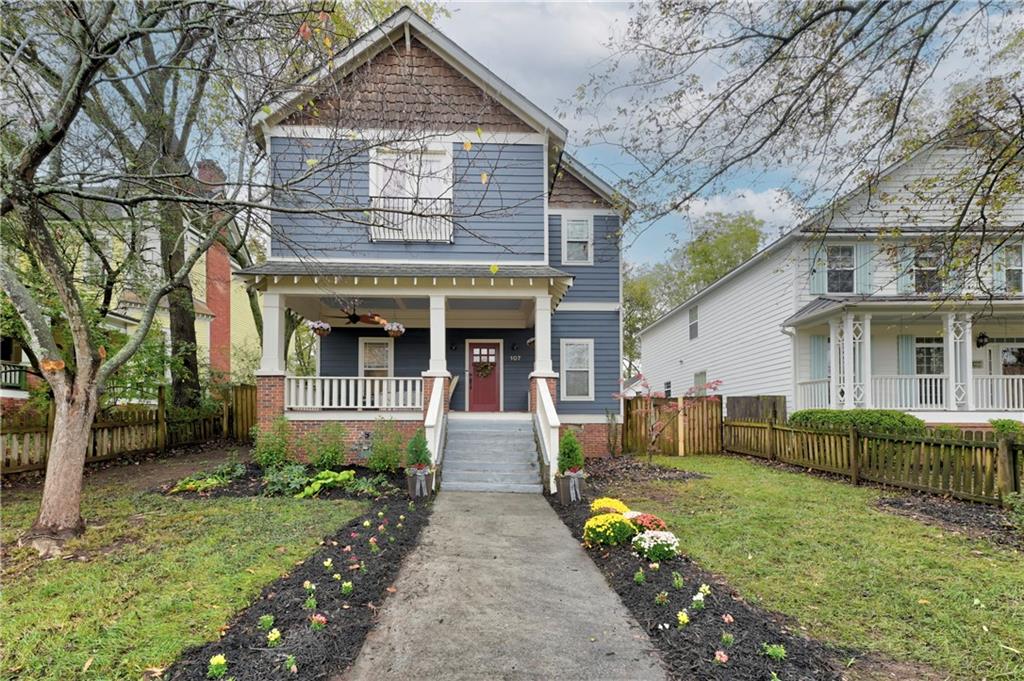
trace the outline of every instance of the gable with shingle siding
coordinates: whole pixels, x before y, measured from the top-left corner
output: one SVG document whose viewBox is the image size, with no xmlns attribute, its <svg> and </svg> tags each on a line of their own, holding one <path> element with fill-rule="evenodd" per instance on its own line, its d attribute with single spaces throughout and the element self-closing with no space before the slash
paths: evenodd
<svg viewBox="0 0 1024 681">
<path fill-rule="evenodd" d="M 316 98 L 314 104 L 292 114 L 282 122 L 286 125 L 320 125 L 337 123 L 350 128 L 382 129 L 408 129 L 413 126 L 423 130 L 446 132 L 473 130 L 479 127 L 490 132 L 534 132 L 530 126 L 422 43 L 413 37 L 407 50 L 404 42 L 387 45 L 373 57 L 337 82 L 329 84 L 324 92 Z"/>
<path fill-rule="evenodd" d="M 608 209 L 612 208 L 611 204 L 591 189 L 566 169 L 562 167 L 556 177 L 549 199 L 550 208 Z"/>
</svg>

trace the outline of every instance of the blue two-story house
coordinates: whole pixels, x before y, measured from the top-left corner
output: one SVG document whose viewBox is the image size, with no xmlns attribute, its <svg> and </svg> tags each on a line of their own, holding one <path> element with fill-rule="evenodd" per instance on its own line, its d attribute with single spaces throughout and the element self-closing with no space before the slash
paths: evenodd
<svg viewBox="0 0 1024 681">
<path fill-rule="evenodd" d="M 568 130 L 487 69 L 412 10 L 404 8 L 333 56 L 330 71 L 314 75 L 289 97 L 265 107 L 256 122 L 269 157 L 274 193 L 268 261 L 237 273 L 263 294 L 263 358 L 258 378 L 260 424 L 283 415 L 298 434 L 337 420 L 346 423 L 356 457 L 381 417 L 393 420 L 406 436 L 424 426 L 435 462 L 445 464 L 445 484 L 457 489 L 538 489 L 551 484 L 559 434 L 574 426 L 590 456 L 608 452 L 609 420 L 618 417 L 621 344 L 621 284 L 620 233 L 628 205 L 611 187 L 564 151 Z M 286 327 L 290 312 L 318 328 L 318 375 L 294 377 L 286 372 Z M 472 459 L 454 466 L 458 441 L 490 433 L 494 467 Z"/>
</svg>

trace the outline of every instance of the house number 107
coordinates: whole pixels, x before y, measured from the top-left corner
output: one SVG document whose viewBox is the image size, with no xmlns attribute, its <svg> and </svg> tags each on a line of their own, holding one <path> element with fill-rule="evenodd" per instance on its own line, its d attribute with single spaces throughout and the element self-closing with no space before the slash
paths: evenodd
<svg viewBox="0 0 1024 681">
<path fill-rule="evenodd" d="M 515 354 L 511 355 L 510 356 L 510 361 L 516 362 L 521 360 L 521 355 Z"/>
</svg>

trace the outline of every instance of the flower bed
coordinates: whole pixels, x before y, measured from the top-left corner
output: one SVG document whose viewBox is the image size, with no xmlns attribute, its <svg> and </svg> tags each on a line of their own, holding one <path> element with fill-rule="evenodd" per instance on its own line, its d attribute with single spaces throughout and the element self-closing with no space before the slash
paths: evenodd
<svg viewBox="0 0 1024 681">
<path fill-rule="evenodd" d="M 165 484 L 154 491 L 185 498 L 239 497 L 265 495 L 272 496 L 266 486 L 264 478 L 265 473 L 254 463 L 244 464 L 244 472 L 218 486 L 195 490 L 185 489 L 175 492 L 175 486 L 181 486 L 181 482 Z M 342 469 L 354 471 L 354 480 L 362 482 L 362 492 L 358 487 L 324 487 L 315 493 L 318 499 L 366 499 L 378 496 L 375 492 L 385 491 L 397 495 L 404 490 L 406 483 L 404 473 L 386 474 L 379 474 L 365 468 L 352 466 Z M 299 464 L 290 464 L 282 469 L 295 466 L 300 468 L 301 477 L 308 478 L 302 486 L 296 488 L 295 494 L 305 488 L 306 483 L 312 483 L 317 474 L 313 467 Z M 189 477 L 207 479 L 205 474 L 199 473 Z M 370 485 L 376 478 L 377 484 Z M 379 484 L 382 480 L 386 485 Z"/>
<path fill-rule="evenodd" d="M 323 547 L 289 573 L 265 587 L 259 598 L 232 619 L 220 640 L 187 650 L 161 677 L 169 681 L 198 681 L 209 678 L 211 661 L 223 656 L 225 667 L 222 677 L 238 681 L 276 679 L 322 679 L 344 670 L 355 659 L 373 623 L 375 612 L 390 591 L 404 556 L 414 547 L 430 515 L 431 502 L 410 502 L 399 497 L 379 499 L 368 512 L 323 541 Z"/>
<path fill-rule="evenodd" d="M 665 559 L 654 563 L 642 558 L 627 544 L 617 546 L 595 545 L 586 550 L 661 653 L 672 679 L 840 679 L 840 652 L 789 630 L 781 617 L 747 604 L 728 586 L 684 557 Z M 583 540 L 583 527 L 591 515 L 587 504 L 563 506 L 547 498 L 577 540 Z M 648 531 L 649 543 L 666 538 Z"/>
</svg>

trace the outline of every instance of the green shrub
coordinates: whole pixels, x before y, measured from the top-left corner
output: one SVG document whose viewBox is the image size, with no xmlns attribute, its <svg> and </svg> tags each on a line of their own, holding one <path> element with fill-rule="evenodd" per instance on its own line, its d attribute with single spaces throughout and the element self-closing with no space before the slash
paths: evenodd
<svg viewBox="0 0 1024 681">
<path fill-rule="evenodd" d="M 993 419 L 989 421 L 998 438 L 1005 438 L 1014 441 L 1024 442 L 1024 423 L 1013 419 Z"/>
<path fill-rule="evenodd" d="M 864 433 L 883 433 L 924 434 L 926 431 L 925 422 L 918 418 L 900 411 L 893 410 L 869 409 L 836 410 L 828 409 L 807 409 L 794 412 L 789 419 L 790 426 L 832 430 L 847 430 L 851 425 Z"/>
<path fill-rule="evenodd" d="M 296 463 L 290 463 L 267 469 L 264 474 L 264 493 L 271 496 L 286 495 L 294 495 L 302 491 L 308 483 L 310 478 L 304 465 Z"/>
<path fill-rule="evenodd" d="M 290 437 L 290 428 L 288 423 L 282 416 L 273 421 L 267 429 L 262 430 L 257 427 L 253 427 L 253 434 L 254 444 L 252 454 L 254 461 L 265 471 L 282 466 L 290 461 L 289 453 Z"/>
<path fill-rule="evenodd" d="M 394 421 L 390 419 L 381 418 L 376 421 L 371 440 L 371 450 L 366 464 L 371 470 L 381 473 L 385 472 L 394 473 L 401 466 L 403 445 L 402 437 Z"/>
<path fill-rule="evenodd" d="M 1011 522 L 1020 532 L 1024 533 L 1024 493 L 1020 492 L 1013 492 L 1006 496 L 1005 502 L 1009 511 L 1009 518 Z"/>
<path fill-rule="evenodd" d="M 355 477 L 355 471 L 349 470 L 338 472 L 326 470 L 320 472 L 314 477 L 309 482 L 299 493 L 295 494 L 295 498 L 306 498 L 314 496 L 324 489 L 339 487 L 343 487 Z"/>
<path fill-rule="evenodd" d="M 933 427 L 932 429 L 932 433 L 935 437 L 953 439 L 962 439 L 963 435 L 962 429 L 952 424 L 941 424 Z"/>
<path fill-rule="evenodd" d="M 568 430 L 561 439 L 559 444 L 558 465 L 558 471 L 563 474 L 571 469 L 578 469 L 583 467 L 584 461 L 582 447 L 572 430 Z"/>
<path fill-rule="evenodd" d="M 348 429 L 342 423 L 327 423 L 318 431 L 310 432 L 303 440 L 303 448 L 315 469 L 319 471 L 330 470 L 337 470 L 344 466 L 346 459 Z"/>
<path fill-rule="evenodd" d="M 229 461 L 217 467 L 211 472 L 198 471 L 178 481 L 170 491 L 171 493 L 188 492 L 202 492 L 226 486 L 233 480 L 245 475 L 246 471 L 245 465 L 236 461 Z"/>
<path fill-rule="evenodd" d="M 423 428 L 417 430 L 413 437 L 408 443 L 406 457 L 406 467 L 421 466 L 429 466 L 431 463 L 431 458 Z"/>
</svg>

